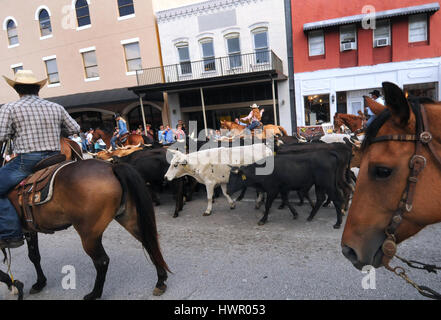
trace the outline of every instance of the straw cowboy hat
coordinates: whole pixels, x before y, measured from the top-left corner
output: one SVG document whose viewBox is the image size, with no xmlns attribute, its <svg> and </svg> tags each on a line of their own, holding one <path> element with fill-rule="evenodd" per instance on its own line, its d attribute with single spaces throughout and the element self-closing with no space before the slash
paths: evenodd
<svg viewBox="0 0 441 320">
<path fill-rule="evenodd" d="M 259 109 L 259 106 L 258 105 L 254 103 L 254 104 L 250 106 L 250 108 L 254 109 L 258 108 L 256 109 Z"/>
<path fill-rule="evenodd" d="M 46 79 L 39 81 L 37 79 L 33 72 L 30 70 L 18 70 L 15 75 L 15 79 L 13 80 L 5 76 L 3 76 L 7 83 L 12 87 L 13 87 L 17 84 L 32 85 L 37 85 L 41 88 L 42 87 L 46 84 L 47 80 L 48 79 Z"/>
</svg>

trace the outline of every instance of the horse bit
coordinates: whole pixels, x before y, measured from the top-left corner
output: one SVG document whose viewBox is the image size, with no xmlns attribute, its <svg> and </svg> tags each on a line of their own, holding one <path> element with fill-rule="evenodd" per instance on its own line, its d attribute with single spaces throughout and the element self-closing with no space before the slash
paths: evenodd
<svg viewBox="0 0 441 320">
<path fill-rule="evenodd" d="M 387 237 L 382 245 L 383 257 L 382 262 L 386 269 L 399 276 L 418 290 L 421 295 L 433 299 L 441 300 L 441 294 L 427 287 L 418 285 L 408 278 L 404 269 L 400 267 L 393 268 L 389 264 L 391 260 L 395 257 L 405 263 L 410 267 L 436 273 L 436 270 L 441 270 L 441 268 L 434 265 L 429 265 L 415 261 L 409 261 L 396 255 L 397 249 L 396 238 L 395 233 L 402 221 L 404 214 L 412 211 L 414 194 L 419 174 L 423 171 L 427 164 L 427 160 L 422 154 L 422 150 L 425 145 L 441 167 L 441 158 L 436 152 L 432 143 L 433 137 L 429 130 L 427 115 L 425 110 L 424 105 L 420 104 L 420 113 L 417 108 L 413 107 L 417 122 L 416 131 L 417 135 L 389 135 L 377 137 L 372 140 L 372 143 L 389 141 L 408 142 L 415 142 L 416 146 L 414 154 L 410 160 L 409 165 L 411 171 L 407 181 L 406 189 L 404 191 L 397 209 L 393 215 L 391 221 L 385 231 Z"/>
</svg>

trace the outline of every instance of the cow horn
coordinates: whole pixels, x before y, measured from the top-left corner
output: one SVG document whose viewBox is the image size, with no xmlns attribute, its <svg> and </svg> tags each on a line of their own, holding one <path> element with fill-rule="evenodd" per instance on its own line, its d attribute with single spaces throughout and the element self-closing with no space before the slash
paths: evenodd
<svg viewBox="0 0 441 320">
<path fill-rule="evenodd" d="M 94 157 L 98 155 L 99 154 L 95 153 L 87 152 L 89 155 L 94 156 Z"/>
</svg>

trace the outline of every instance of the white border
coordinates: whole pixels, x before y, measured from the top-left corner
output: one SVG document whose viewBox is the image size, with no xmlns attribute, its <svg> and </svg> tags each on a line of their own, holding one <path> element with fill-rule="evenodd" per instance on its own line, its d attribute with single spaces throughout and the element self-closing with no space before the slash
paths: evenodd
<svg viewBox="0 0 441 320">
<path fill-rule="evenodd" d="M 79 31 L 91 28 L 92 26 L 93 25 L 89 24 L 87 25 L 86 25 L 79 27 L 76 28 L 76 31 Z"/>
<path fill-rule="evenodd" d="M 94 46 L 91 47 L 79 49 L 79 53 L 84 53 L 94 51 L 96 51 L 96 47 Z"/>
<path fill-rule="evenodd" d="M 52 59 L 56 59 L 56 55 L 51 55 L 53 56 L 47 56 L 42 58 L 43 61 L 52 60 Z"/>
<path fill-rule="evenodd" d="M 136 16 L 134 12 L 133 14 L 122 16 L 122 17 L 120 16 L 116 19 L 119 21 L 121 21 L 133 18 L 137 17 Z"/>
<path fill-rule="evenodd" d="M 23 67 L 23 63 L 16 63 L 18 64 L 14 64 L 9 67 L 12 69 L 19 67 Z"/>
<path fill-rule="evenodd" d="M 50 18 L 52 16 L 50 11 L 48 7 L 44 5 L 42 5 L 38 7 L 35 13 L 35 17 L 34 17 L 37 22 L 39 19 L 39 15 L 41 11 L 42 9 L 43 11 L 43 9 L 47 11 Z"/>
<path fill-rule="evenodd" d="M 6 31 L 7 29 L 7 23 L 9 20 L 13 20 L 15 24 L 16 27 L 18 27 L 18 24 L 16 20 L 13 16 L 9 16 L 5 18 L 3 22 L 3 30 Z"/>
<path fill-rule="evenodd" d="M 40 39 L 41 40 L 43 40 L 48 39 L 53 37 L 53 36 L 52 32 L 51 34 L 45 36 L 41 36 Z"/>
<path fill-rule="evenodd" d="M 100 80 L 100 77 L 94 77 L 92 78 L 85 78 L 84 81 L 87 82 L 91 82 Z"/>
<path fill-rule="evenodd" d="M 139 37 L 135 38 L 125 40 L 122 40 L 120 41 L 121 45 L 124 45 L 132 43 L 140 42 Z"/>
</svg>

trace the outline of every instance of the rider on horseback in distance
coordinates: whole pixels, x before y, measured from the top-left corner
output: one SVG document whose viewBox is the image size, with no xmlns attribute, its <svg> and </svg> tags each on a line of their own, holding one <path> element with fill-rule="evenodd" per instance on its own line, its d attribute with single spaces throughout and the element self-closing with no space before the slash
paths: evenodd
<svg viewBox="0 0 441 320">
<path fill-rule="evenodd" d="M 261 125 L 261 118 L 263 114 L 264 110 L 263 107 L 259 112 L 259 106 L 256 104 L 251 105 L 252 110 L 248 116 L 240 119 L 243 121 L 250 120 L 249 124 L 246 128 L 248 132 L 250 132 Z"/>
<path fill-rule="evenodd" d="M 5 104 L 0 109 L 0 141 L 12 140 L 15 152 L 19 155 L 0 169 L 0 248 L 15 248 L 24 244 L 20 221 L 15 209 L 7 197 L 10 190 L 31 174 L 34 166 L 42 160 L 60 152 L 60 143 L 61 125 L 65 126 L 69 134 L 80 132 L 80 127 L 61 105 L 42 99 L 38 96 L 39 91 L 45 84 L 47 80 L 38 81 L 31 70 L 19 70 L 15 75 L 15 80 L 4 77 L 8 84 L 13 87 L 20 97 L 18 101 Z"/>
<path fill-rule="evenodd" d="M 116 141 L 120 138 L 125 134 L 128 133 L 127 125 L 125 120 L 118 114 L 114 114 L 116 115 L 114 117 L 118 124 L 118 133 L 112 137 L 111 142 L 112 150 L 116 150 Z"/>
</svg>

